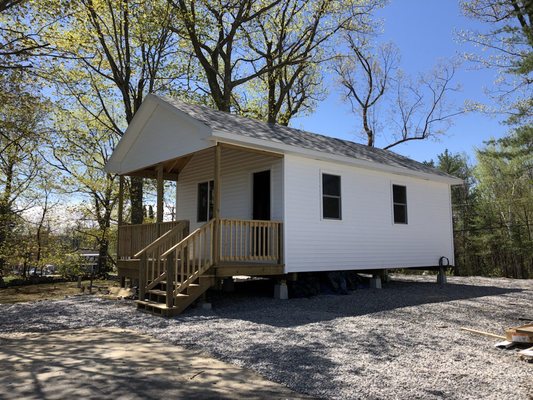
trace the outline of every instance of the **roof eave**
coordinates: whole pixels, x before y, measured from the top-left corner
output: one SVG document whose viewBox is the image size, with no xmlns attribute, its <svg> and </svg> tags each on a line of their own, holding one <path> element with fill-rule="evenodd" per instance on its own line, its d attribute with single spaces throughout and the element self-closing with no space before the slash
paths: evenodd
<svg viewBox="0 0 533 400">
<path fill-rule="evenodd" d="M 401 167 L 396 167 L 375 162 L 363 160 L 352 157 L 323 152 L 319 151 L 267 140 L 248 137 L 241 135 L 221 131 L 213 131 L 212 136 L 213 140 L 226 142 L 239 145 L 246 145 L 257 149 L 271 151 L 286 154 L 294 154 L 319 160 L 336 162 L 348 165 L 351 165 L 371 170 L 387 172 L 399 175 L 410 176 L 426 180 L 441 182 L 453 185 L 459 185 L 464 184 L 462 180 L 458 178 L 445 176 L 417 171 Z"/>
</svg>

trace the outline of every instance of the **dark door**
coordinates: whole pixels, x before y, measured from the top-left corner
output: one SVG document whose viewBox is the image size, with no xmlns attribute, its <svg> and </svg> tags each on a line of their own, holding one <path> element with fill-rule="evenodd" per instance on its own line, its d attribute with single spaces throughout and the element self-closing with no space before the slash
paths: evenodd
<svg viewBox="0 0 533 400">
<path fill-rule="evenodd" d="M 271 196 L 270 189 L 270 170 L 258 172 L 253 174 L 253 220 L 270 220 L 270 200 Z M 253 255 L 258 256 L 265 256 L 269 254 L 269 239 L 270 233 L 267 227 L 263 226 L 256 226 L 252 231 L 252 247 Z"/>
<path fill-rule="evenodd" d="M 253 173 L 253 220 L 270 220 L 271 195 L 270 170 Z"/>
</svg>

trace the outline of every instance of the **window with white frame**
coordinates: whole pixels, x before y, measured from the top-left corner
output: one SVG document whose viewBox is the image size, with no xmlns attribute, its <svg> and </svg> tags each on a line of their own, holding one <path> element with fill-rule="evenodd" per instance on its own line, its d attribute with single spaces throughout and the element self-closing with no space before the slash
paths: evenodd
<svg viewBox="0 0 533 400">
<path fill-rule="evenodd" d="M 197 205 L 197 222 L 206 222 L 213 218 L 214 198 L 214 181 L 208 181 L 206 182 L 202 182 L 198 184 Z"/>
<path fill-rule="evenodd" d="M 398 185 L 394 184 L 392 185 L 393 195 L 393 212 L 394 216 L 393 216 L 395 224 L 407 224 L 407 205 L 406 186 Z"/>
<path fill-rule="evenodd" d="M 322 215 L 324 219 L 341 219 L 341 177 L 336 175 L 322 173 Z"/>
</svg>

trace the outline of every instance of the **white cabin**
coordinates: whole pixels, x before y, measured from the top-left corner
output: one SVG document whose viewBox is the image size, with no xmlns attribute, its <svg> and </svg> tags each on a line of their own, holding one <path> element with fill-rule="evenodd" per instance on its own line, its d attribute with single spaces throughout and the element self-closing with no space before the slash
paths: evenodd
<svg viewBox="0 0 533 400">
<path fill-rule="evenodd" d="M 158 223 L 140 226 L 122 225 L 119 229 L 119 275 L 136 274 L 141 270 L 141 283 L 149 291 L 169 274 L 165 266 L 171 257 L 177 282 L 197 282 L 200 276 L 221 277 L 235 275 L 281 275 L 297 272 L 382 269 L 437 266 L 441 257 L 446 257 L 453 266 L 454 260 L 450 186 L 463 183 L 459 179 L 392 152 L 282 126 L 257 121 L 155 95 L 148 95 L 106 166 L 106 171 L 120 175 L 158 178 L 158 208 L 162 208 L 162 180 L 176 180 L 176 221 L 162 222 L 162 212 L 158 214 Z M 174 302 L 167 301 L 167 307 L 176 308 L 177 296 L 187 289 L 187 283 L 181 292 L 175 287 L 173 291 Z"/>
</svg>

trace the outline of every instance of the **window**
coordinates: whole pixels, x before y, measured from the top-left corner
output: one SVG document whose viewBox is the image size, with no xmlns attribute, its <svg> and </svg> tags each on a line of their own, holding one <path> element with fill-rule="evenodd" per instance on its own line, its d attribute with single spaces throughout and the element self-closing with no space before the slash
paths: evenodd
<svg viewBox="0 0 533 400">
<path fill-rule="evenodd" d="M 333 175 L 327 174 L 322 174 L 322 211 L 324 219 L 341 219 L 341 181 L 340 176 Z"/>
<path fill-rule="evenodd" d="M 394 223 L 399 224 L 407 224 L 407 208 L 406 187 L 399 185 L 393 185 L 393 205 L 394 219 Z"/>
<path fill-rule="evenodd" d="M 214 181 L 210 181 L 208 182 L 203 182 L 198 184 L 197 211 L 197 222 L 206 222 L 213 218 L 214 198 Z"/>
</svg>

